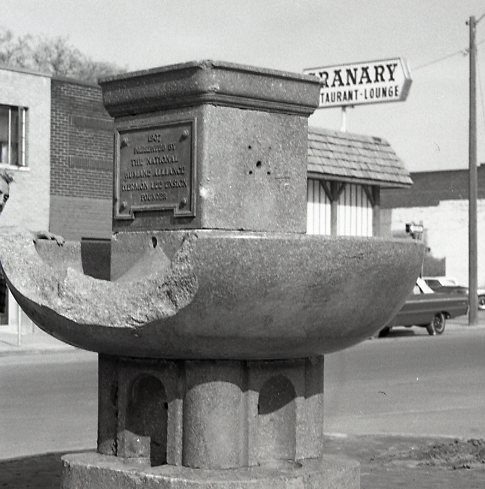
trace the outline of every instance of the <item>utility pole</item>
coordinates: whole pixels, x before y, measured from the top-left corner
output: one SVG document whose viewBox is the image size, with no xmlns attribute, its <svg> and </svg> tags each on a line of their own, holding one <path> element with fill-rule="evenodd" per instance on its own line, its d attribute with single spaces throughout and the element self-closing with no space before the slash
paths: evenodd
<svg viewBox="0 0 485 489">
<path fill-rule="evenodd" d="M 476 115 L 476 46 L 475 35 L 477 23 L 474 16 L 471 16 L 468 21 L 469 29 L 469 296 L 469 310 L 468 325 L 472 326 L 477 324 L 478 299 L 477 260 L 477 164 Z"/>
</svg>

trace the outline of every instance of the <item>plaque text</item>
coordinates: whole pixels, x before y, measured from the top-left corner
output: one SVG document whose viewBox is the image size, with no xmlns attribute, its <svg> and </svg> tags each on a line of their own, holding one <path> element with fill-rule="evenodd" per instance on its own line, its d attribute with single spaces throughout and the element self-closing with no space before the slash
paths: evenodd
<svg viewBox="0 0 485 489">
<path fill-rule="evenodd" d="M 195 172 L 193 140 L 193 122 L 188 122 L 168 124 L 149 128 L 142 128 L 134 130 L 119 131 L 119 153 L 116 180 L 117 203 L 116 218 L 134 218 L 134 213 L 146 211 L 171 210 L 175 216 L 194 216 L 194 198 L 193 193 Z"/>
</svg>

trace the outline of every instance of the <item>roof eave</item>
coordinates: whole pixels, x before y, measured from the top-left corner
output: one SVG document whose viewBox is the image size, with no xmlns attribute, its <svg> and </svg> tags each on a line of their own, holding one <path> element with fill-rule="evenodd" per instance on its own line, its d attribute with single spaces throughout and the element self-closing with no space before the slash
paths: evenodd
<svg viewBox="0 0 485 489">
<path fill-rule="evenodd" d="M 341 182 L 358 184 L 363 185 L 370 185 L 377 186 L 385 188 L 408 188 L 412 186 L 412 182 L 394 182 L 382 180 L 367 179 L 363 179 L 354 177 L 348 177 L 317 172 L 311 171 L 307 173 L 309 178 L 320 179 L 330 181 L 337 181 Z"/>
</svg>

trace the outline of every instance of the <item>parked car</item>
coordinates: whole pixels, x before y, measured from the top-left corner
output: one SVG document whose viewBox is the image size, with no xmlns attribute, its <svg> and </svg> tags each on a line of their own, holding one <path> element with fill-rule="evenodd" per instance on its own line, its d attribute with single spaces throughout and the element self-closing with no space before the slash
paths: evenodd
<svg viewBox="0 0 485 489">
<path fill-rule="evenodd" d="M 423 277 L 428 286 L 436 292 L 458 293 L 459 294 L 468 295 L 468 287 L 459 283 L 457 280 L 451 277 L 439 276 L 434 277 Z M 478 308 L 481 310 L 485 310 L 485 289 L 478 289 Z"/>
<path fill-rule="evenodd" d="M 385 328 L 380 331 L 379 336 L 387 336 L 392 328 L 398 326 L 402 326 L 406 327 L 417 326 L 425 327 L 430 335 L 439 334 L 443 334 L 447 319 L 467 314 L 468 310 L 468 298 L 464 294 L 435 292 L 426 283 L 423 279 L 418 278 L 415 286 L 412 292 L 401 309 Z"/>
</svg>

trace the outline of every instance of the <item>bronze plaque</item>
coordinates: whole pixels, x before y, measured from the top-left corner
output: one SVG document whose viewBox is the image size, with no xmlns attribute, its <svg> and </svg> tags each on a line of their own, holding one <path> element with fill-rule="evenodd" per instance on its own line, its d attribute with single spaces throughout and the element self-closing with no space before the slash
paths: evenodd
<svg viewBox="0 0 485 489">
<path fill-rule="evenodd" d="M 139 128 L 118 128 L 116 136 L 115 207 L 115 219 L 134 219 L 136 212 L 172 210 L 175 217 L 188 217 L 195 216 L 195 136 L 195 121 L 183 121 L 181 122 L 146 126 Z"/>
</svg>

